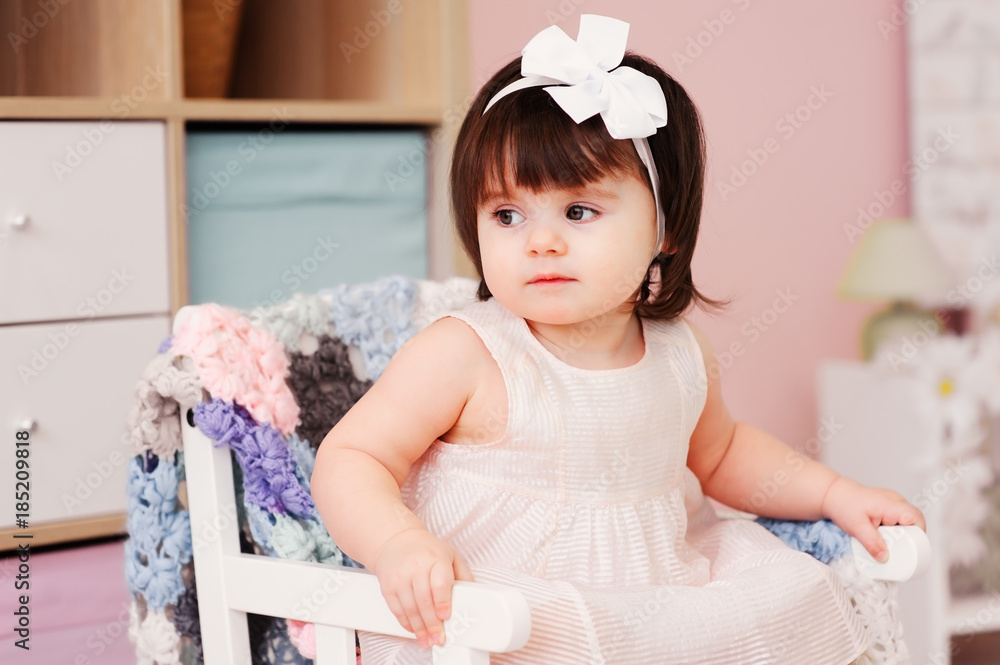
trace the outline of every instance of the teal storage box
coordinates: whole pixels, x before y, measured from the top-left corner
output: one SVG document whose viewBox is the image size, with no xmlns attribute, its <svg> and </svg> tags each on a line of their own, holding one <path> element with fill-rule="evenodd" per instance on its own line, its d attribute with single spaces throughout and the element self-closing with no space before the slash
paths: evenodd
<svg viewBox="0 0 1000 665">
<path fill-rule="evenodd" d="M 253 128 L 245 130 L 190 130 L 187 135 L 187 202 L 190 303 L 216 302 L 242 308 L 268 306 L 289 298 L 296 291 L 311 293 L 337 284 L 367 282 L 392 273 L 418 278 L 428 277 L 426 134 L 417 130 L 341 129 L 334 130 L 292 129 L 278 130 Z"/>
</svg>

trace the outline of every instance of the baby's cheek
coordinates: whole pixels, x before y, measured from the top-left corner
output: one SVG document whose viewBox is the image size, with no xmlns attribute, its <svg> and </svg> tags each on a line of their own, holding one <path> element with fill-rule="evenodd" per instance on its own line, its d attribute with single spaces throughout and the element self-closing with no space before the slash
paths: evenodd
<svg viewBox="0 0 1000 665">
<path fill-rule="evenodd" d="M 483 276 L 487 283 L 497 280 L 505 274 L 509 273 L 512 267 L 511 262 L 495 257 L 484 256 L 482 261 L 483 271 Z"/>
<path fill-rule="evenodd" d="M 609 261 L 600 269 L 602 274 L 607 276 L 615 294 L 620 294 L 623 298 L 628 296 L 636 290 L 644 279 L 648 265 L 629 257 L 634 260 L 625 260 Z"/>
</svg>

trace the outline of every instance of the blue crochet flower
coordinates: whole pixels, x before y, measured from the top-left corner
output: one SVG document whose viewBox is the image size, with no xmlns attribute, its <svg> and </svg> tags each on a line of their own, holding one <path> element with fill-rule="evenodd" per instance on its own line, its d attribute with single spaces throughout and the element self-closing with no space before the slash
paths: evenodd
<svg viewBox="0 0 1000 665">
<path fill-rule="evenodd" d="M 767 518 L 759 518 L 755 520 L 792 548 L 809 554 L 825 565 L 843 556 L 850 548 L 850 537 L 830 520 L 810 521 L 800 521 L 778 520 Z"/>
<path fill-rule="evenodd" d="M 142 557 L 131 539 L 125 543 L 125 568 L 127 584 L 133 594 L 141 594 L 150 608 L 162 611 L 167 605 L 174 604 L 184 591 L 182 579 L 181 562 L 174 558 L 163 556 L 152 556 L 143 563 Z"/>
<path fill-rule="evenodd" d="M 319 292 L 332 296 L 331 317 L 341 341 L 360 349 L 368 372 L 367 378 L 374 381 L 379 377 L 393 354 L 417 331 L 412 319 L 417 297 L 417 284 L 413 279 L 399 275 L 391 275 L 379 279 L 374 282 L 351 286 L 343 285 Z"/>
<path fill-rule="evenodd" d="M 125 569 L 127 585 L 133 594 L 141 594 L 151 608 L 162 610 L 166 605 L 175 603 L 184 590 L 181 566 L 191 560 L 192 544 L 189 514 L 184 510 L 177 510 L 178 482 L 176 465 L 163 459 L 150 471 L 145 471 L 145 461 L 141 455 L 130 459 L 128 471 L 127 501 L 129 510 L 127 526 L 130 537 L 125 544 Z"/>
</svg>

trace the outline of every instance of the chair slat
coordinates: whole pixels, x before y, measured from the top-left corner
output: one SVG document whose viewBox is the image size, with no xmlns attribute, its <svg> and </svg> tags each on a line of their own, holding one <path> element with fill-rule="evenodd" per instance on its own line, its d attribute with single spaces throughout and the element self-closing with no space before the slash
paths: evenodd
<svg viewBox="0 0 1000 665">
<path fill-rule="evenodd" d="M 194 405 L 182 405 L 180 413 L 185 462 L 187 491 L 192 537 L 192 547 L 198 590 L 199 616 L 205 662 L 222 665 L 243 665 L 250 662 L 250 645 L 246 613 L 232 609 L 225 593 L 225 559 L 239 554 L 238 524 L 230 452 L 227 447 L 215 448 L 207 437 L 187 422 L 186 413 Z"/>
<path fill-rule="evenodd" d="M 316 657 L 313 661 L 315 665 L 356 665 L 355 630 L 318 624 L 315 626 L 316 646 Z"/>
</svg>

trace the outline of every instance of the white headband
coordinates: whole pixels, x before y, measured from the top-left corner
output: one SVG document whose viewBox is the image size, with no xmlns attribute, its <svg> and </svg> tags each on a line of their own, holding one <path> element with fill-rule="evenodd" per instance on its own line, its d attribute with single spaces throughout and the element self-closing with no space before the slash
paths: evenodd
<svg viewBox="0 0 1000 665">
<path fill-rule="evenodd" d="M 665 233 L 664 215 L 659 198 L 659 185 L 653 158 L 646 138 L 667 123 L 667 111 L 664 93 L 655 79 L 627 66 L 619 67 L 625 52 L 629 24 L 613 18 L 590 14 L 582 14 L 577 40 L 573 40 L 554 24 L 535 35 L 522 50 L 521 78 L 502 89 L 488 102 L 484 113 L 501 98 L 515 91 L 530 87 L 543 86 L 561 108 L 578 124 L 599 112 L 611 136 L 616 139 L 632 139 L 640 159 L 648 171 L 653 191 L 656 210 L 657 238 L 653 258 L 660 253 Z"/>
</svg>

